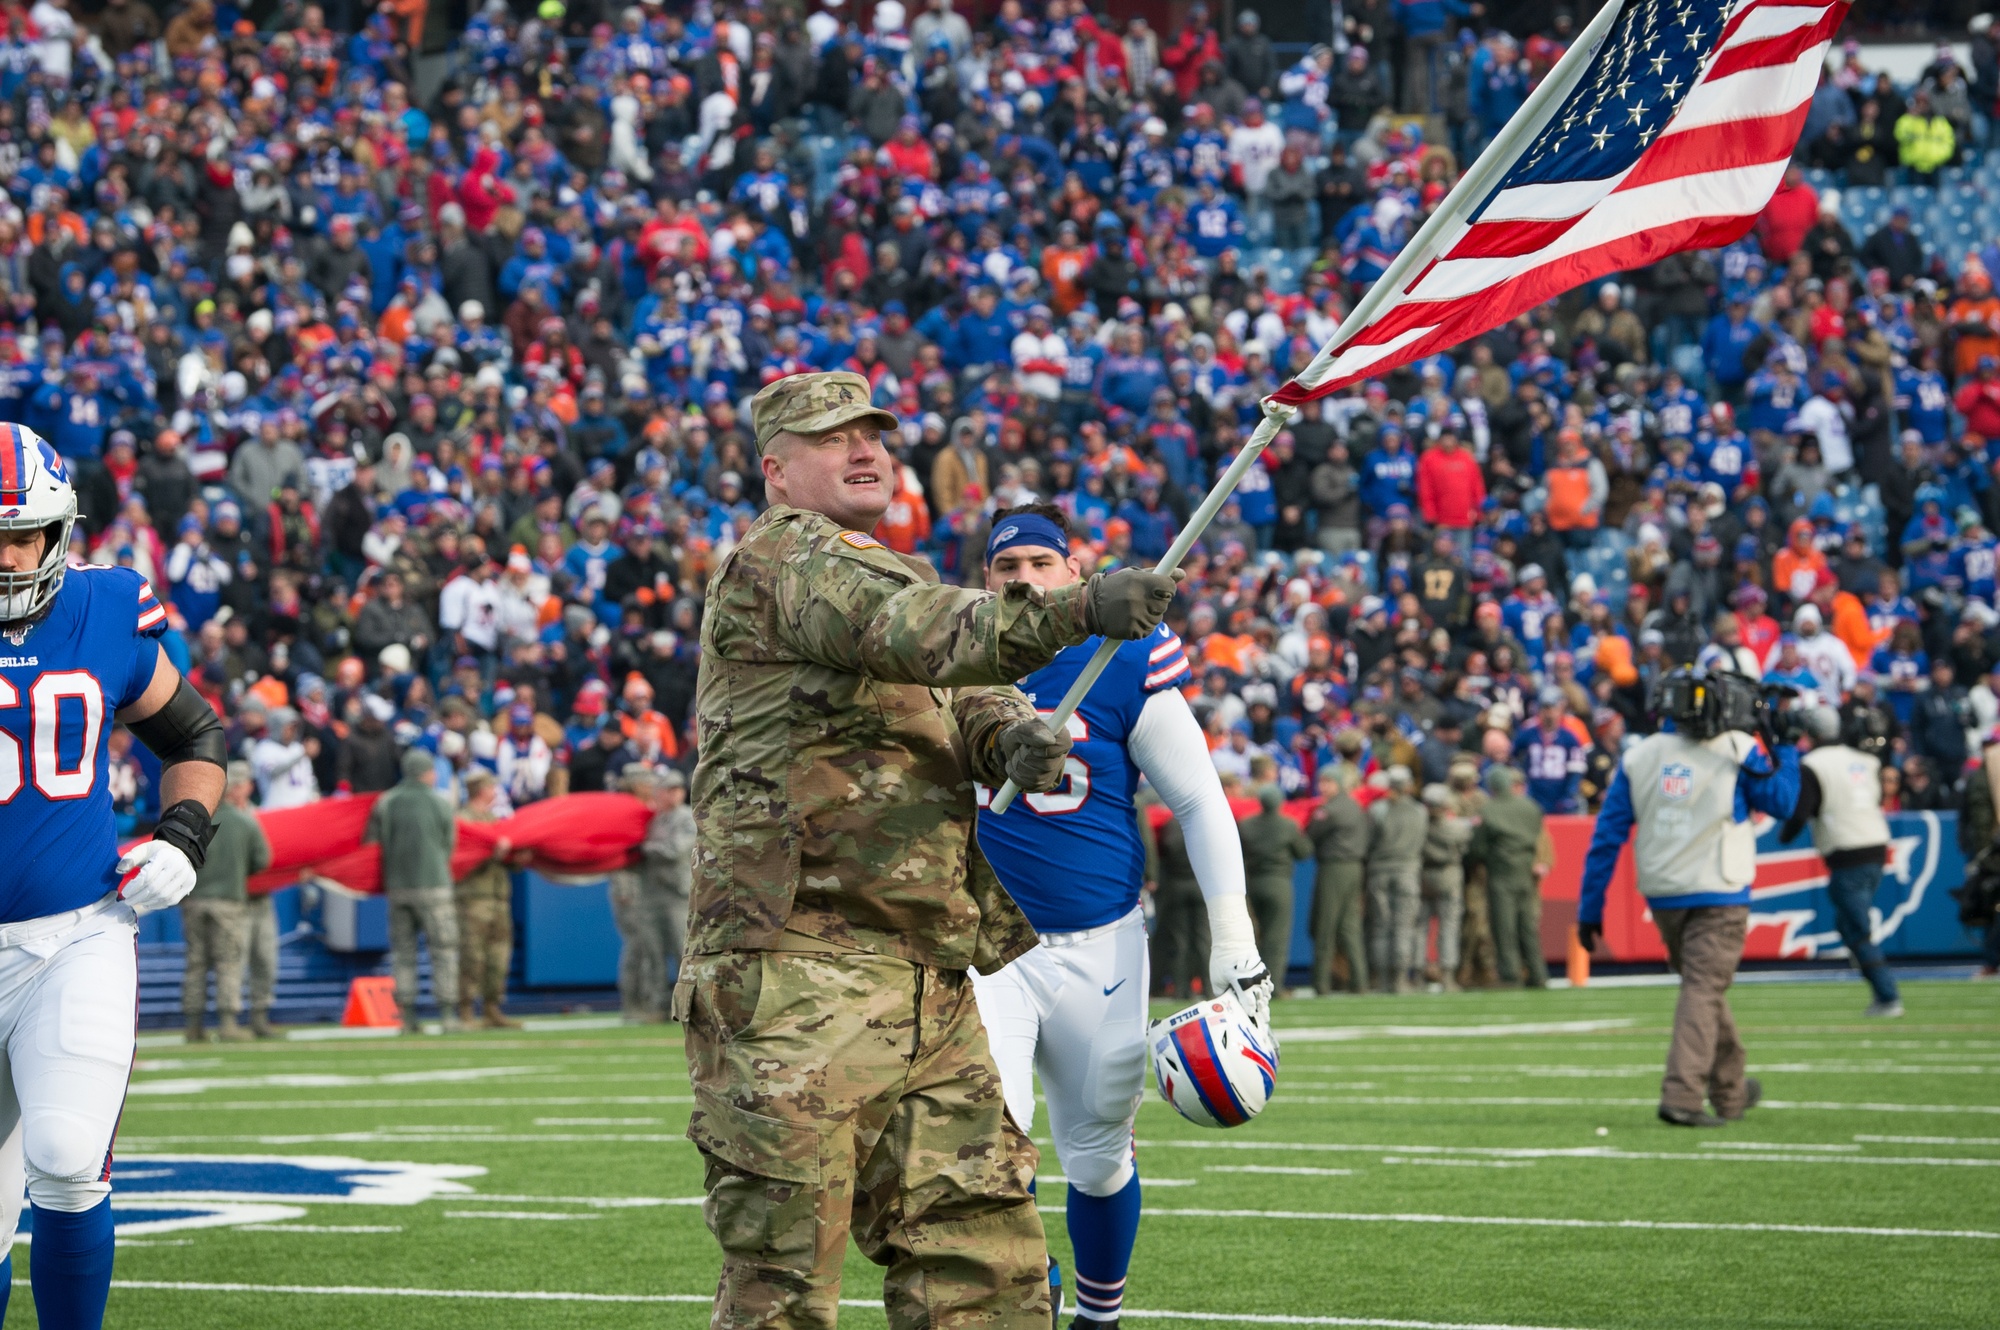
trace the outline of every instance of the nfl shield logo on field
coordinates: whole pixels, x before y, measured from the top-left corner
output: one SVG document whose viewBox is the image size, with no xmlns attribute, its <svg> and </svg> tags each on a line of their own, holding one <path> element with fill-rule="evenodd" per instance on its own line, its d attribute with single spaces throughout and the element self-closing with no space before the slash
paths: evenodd
<svg viewBox="0 0 2000 1330">
<path fill-rule="evenodd" d="M 1692 767 L 1683 763 L 1668 763 L 1661 769 L 1660 786 L 1662 796 L 1669 800 L 1684 800 L 1692 793 L 1693 773 Z"/>
</svg>

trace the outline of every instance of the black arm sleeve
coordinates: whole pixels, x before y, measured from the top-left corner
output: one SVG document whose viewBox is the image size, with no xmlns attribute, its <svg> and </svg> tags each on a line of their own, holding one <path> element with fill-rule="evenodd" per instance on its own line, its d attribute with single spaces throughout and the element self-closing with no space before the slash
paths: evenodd
<svg viewBox="0 0 2000 1330">
<path fill-rule="evenodd" d="M 226 769 L 228 758 L 223 726 L 209 703 L 183 678 L 173 696 L 153 715 L 128 724 L 130 731 L 168 767 L 187 761 L 205 762 Z"/>
<path fill-rule="evenodd" d="M 1820 811 L 1822 796 L 1820 785 L 1814 772 L 1802 764 L 1799 796 L 1792 815 L 1785 823 L 1780 833 L 1781 843 L 1788 843 L 1797 837 L 1804 828 Z"/>
</svg>

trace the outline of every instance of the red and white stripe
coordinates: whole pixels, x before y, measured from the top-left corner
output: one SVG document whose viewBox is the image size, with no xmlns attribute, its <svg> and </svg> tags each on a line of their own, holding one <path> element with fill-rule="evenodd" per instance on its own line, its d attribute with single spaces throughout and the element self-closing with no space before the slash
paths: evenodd
<svg viewBox="0 0 2000 1330">
<path fill-rule="evenodd" d="M 1394 367 L 1459 344 L 1583 283 L 1610 272 L 1644 267 L 1676 251 L 1729 245 L 1747 233 L 1776 190 L 1802 130 L 1828 47 L 1849 9 L 1847 0 L 1821 5 L 1749 0 L 1724 25 L 1699 79 L 1662 132 L 1628 171 L 1604 180 L 1509 187 L 1439 240 L 1437 253 L 1360 328 L 1341 329 L 1302 374 L 1273 395 L 1279 403 L 1298 405 Z M 1537 134 L 1522 135 L 1523 154 Z"/>
<path fill-rule="evenodd" d="M 148 582 L 142 579 L 138 596 L 138 608 L 137 627 L 143 631 L 163 624 L 167 618 L 167 612 L 158 600 Z"/>
</svg>

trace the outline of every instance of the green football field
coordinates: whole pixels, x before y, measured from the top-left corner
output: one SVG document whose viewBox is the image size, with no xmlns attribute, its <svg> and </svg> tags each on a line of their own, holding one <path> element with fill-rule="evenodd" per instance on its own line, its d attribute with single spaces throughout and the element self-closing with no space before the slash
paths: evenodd
<svg viewBox="0 0 2000 1330">
<path fill-rule="evenodd" d="M 2000 984 L 1910 982 L 1904 1022 L 1864 1023 L 1860 984 L 1777 982 L 1739 985 L 1734 1002 L 1767 1102 L 1740 1125 L 1701 1133 L 1659 1125 L 1652 1114 L 1675 991 L 1661 986 L 1285 1002 L 1280 1096 L 1254 1124 L 1227 1134 L 1189 1126 L 1149 1092 L 1137 1129 L 1147 1212 L 1129 1285 L 1127 1317 L 1195 1324 L 1548 1327 L 1994 1327 L 2000 1314 Z M 696 1327 L 704 1324 L 718 1259 L 700 1219 L 697 1155 L 681 1135 L 689 1105 L 677 1027 L 626 1028 L 605 1016 L 535 1020 L 525 1032 L 415 1039 L 322 1038 L 226 1047 L 144 1039 L 114 1174 L 129 1180 L 109 1324 L 121 1327 Z M 851 1252 L 844 1322 L 880 1326 L 879 1273 Z M 1052 1246 L 1067 1266 L 1059 1167 L 1046 1143 L 1041 1194 Z M 33 1324 L 24 1247 L 15 1266 L 14 1325 Z"/>
</svg>

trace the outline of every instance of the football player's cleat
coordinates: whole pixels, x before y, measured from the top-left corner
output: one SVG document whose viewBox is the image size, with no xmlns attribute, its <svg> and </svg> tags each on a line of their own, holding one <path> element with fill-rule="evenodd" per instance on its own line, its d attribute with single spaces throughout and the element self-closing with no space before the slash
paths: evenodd
<svg viewBox="0 0 2000 1330">
<path fill-rule="evenodd" d="M 0 532 L 43 531 L 46 540 L 40 562 L 31 572 L 0 571 L 0 622 L 16 622 L 34 618 L 47 608 L 64 581 L 71 532 L 77 517 L 77 501 L 67 468 L 50 443 L 36 432 L 18 424 L 0 423 Z"/>
<path fill-rule="evenodd" d="M 1197 1125 L 1224 1128 L 1239 1126 L 1259 1114 L 1274 1091 L 1278 1062 L 1277 1043 L 1263 1024 L 1249 1016 L 1233 991 L 1196 1003 L 1150 1026 L 1149 1038 L 1156 1081 L 1161 1096 L 1184 1117 Z"/>
</svg>

